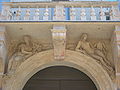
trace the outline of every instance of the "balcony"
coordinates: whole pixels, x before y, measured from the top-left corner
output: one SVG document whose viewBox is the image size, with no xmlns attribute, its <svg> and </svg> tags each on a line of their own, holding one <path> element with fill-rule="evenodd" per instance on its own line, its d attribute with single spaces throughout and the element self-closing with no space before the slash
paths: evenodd
<svg viewBox="0 0 120 90">
<path fill-rule="evenodd" d="M 62 1 L 60 2 L 12 2 L 6 3 L 8 2 L 3 3 L 3 6 L 0 18 L 0 21 L 120 21 L 120 12 L 118 6 L 118 2 L 99 1 L 82 1 L 76 2 L 70 1 L 68 2 Z"/>
</svg>

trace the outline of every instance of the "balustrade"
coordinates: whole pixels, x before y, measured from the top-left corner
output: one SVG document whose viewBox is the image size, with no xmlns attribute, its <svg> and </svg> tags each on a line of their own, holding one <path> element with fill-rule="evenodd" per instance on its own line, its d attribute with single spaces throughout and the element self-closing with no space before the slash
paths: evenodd
<svg viewBox="0 0 120 90">
<path fill-rule="evenodd" d="M 116 18 L 117 15 L 116 14 L 120 13 L 119 11 L 116 13 L 116 9 L 119 9 L 117 8 L 116 7 L 117 3 L 105 2 L 105 5 L 102 5 L 102 3 L 98 4 L 99 3 L 94 3 L 90 2 L 86 4 L 85 3 L 85 2 L 81 4 L 77 3 L 78 4 L 67 2 L 63 3 L 57 3 L 59 4 L 53 3 L 10 3 L 4 4 L 0 18 L 2 20 L 9 20 L 7 21 L 15 20 L 22 21 L 27 20 L 27 21 L 31 20 L 38 21 L 44 20 L 45 21 L 49 20 L 54 21 L 63 21 L 68 20 L 67 17 L 70 17 L 69 20 L 86 21 L 105 21 L 110 20 L 114 21 L 116 20 L 120 20 L 120 16 Z M 70 9 L 65 9 L 68 8 Z M 34 4 L 36 5 L 33 5 Z M 43 18 L 40 18 L 41 17 Z"/>
</svg>

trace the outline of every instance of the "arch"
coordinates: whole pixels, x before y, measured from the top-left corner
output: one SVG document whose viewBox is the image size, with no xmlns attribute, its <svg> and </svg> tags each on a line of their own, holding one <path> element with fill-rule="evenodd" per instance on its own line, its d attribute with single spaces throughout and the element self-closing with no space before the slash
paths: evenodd
<svg viewBox="0 0 120 90">
<path fill-rule="evenodd" d="M 53 50 L 47 50 L 49 51 L 44 51 L 36 54 L 25 61 L 19 66 L 14 74 L 6 83 L 4 87 L 4 90 L 22 90 L 22 89 L 26 83 L 34 74 L 43 69 L 48 67 L 55 66 L 66 66 L 75 68 L 83 72 L 91 78 L 91 79 L 95 84 L 98 90 L 114 90 L 113 83 L 106 71 L 102 68 L 102 66 L 98 64 L 95 60 L 90 57 L 87 56 L 75 51 L 66 50 L 66 55 L 65 59 L 60 61 L 56 60 L 54 60 L 53 54 Z"/>
</svg>

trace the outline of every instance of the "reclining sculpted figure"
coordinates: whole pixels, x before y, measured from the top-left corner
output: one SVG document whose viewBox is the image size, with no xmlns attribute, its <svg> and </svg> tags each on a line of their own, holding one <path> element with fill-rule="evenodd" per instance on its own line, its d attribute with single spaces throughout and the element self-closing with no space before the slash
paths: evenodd
<svg viewBox="0 0 120 90">
<path fill-rule="evenodd" d="M 75 49 L 75 50 L 84 54 L 93 58 L 106 69 L 109 74 L 112 75 L 114 71 L 113 67 L 111 65 L 106 56 L 106 51 L 105 44 L 101 42 L 97 43 L 98 44 L 92 45 L 88 40 L 87 42 L 88 35 L 85 33 L 84 32 L 81 36 L 80 40 L 77 45 Z"/>
<path fill-rule="evenodd" d="M 10 58 L 8 70 L 11 71 L 15 71 L 16 68 L 25 60 L 36 53 L 40 52 L 42 50 L 42 46 L 36 43 L 32 42 L 31 37 L 32 36 L 26 35 L 23 36 L 23 41 L 19 43 L 18 43 L 17 47 L 16 47 L 11 59 Z"/>
</svg>

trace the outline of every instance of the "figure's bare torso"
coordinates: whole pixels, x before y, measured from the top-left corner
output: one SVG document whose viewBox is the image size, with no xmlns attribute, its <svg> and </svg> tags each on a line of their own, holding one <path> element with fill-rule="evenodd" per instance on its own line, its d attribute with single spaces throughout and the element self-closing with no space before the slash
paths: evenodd
<svg viewBox="0 0 120 90">
<path fill-rule="evenodd" d="M 20 50 L 23 50 L 27 52 L 32 52 L 32 47 L 30 45 L 22 44 L 21 46 L 20 44 L 20 48 L 19 46 Z"/>
<path fill-rule="evenodd" d="M 85 41 L 81 41 L 81 48 L 87 52 L 89 54 L 94 54 L 94 50 L 95 49 L 91 48 L 90 43 Z"/>
</svg>

